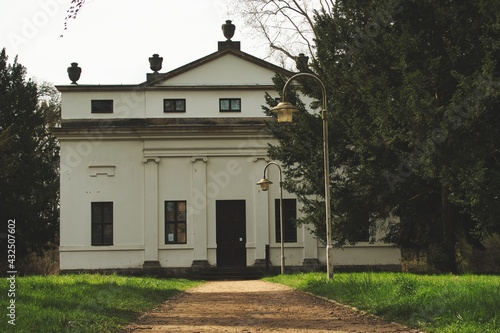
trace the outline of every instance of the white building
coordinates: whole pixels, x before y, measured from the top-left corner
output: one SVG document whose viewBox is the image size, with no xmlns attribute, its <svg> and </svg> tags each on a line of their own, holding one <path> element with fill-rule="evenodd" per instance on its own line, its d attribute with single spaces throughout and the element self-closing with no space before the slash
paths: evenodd
<svg viewBox="0 0 500 333">
<path fill-rule="evenodd" d="M 148 74 L 146 82 L 136 85 L 66 85 L 57 87 L 62 94 L 62 126 L 54 130 L 61 147 L 60 267 L 62 271 L 101 270 L 144 270 L 152 268 L 170 273 L 187 273 L 212 267 L 265 267 L 267 244 L 269 248 L 268 259 L 274 268 L 280 267 L 279 213 L 278 171 L 271 166 L 268 170 L 270 179 L 274 182 L 269 192 L 262 192 L 256 184 L 269 160 L 267 156 L 268 143 L 277 143 L 265 130 L 265 121 L 274 121 L 262 113 L 265 92 L 277 97 L 271 78 L 278 72 L 289 77 L 292 73 L 240 50 L 240 42 L 219 42 L 217 51 L 186 65 L 163 74 Z M 295 270 L 317 268 L 325 263 L 325 248 L 303 227 L 296 227 L 289 221 L 299 214 L 299 204 L 293 195 L 284 192 L 286 266 Z M 383 243 L 361 243 L 333 251 L 334 266 L 392 266 L 400 264 L 400 251 Z"/>
</svg>

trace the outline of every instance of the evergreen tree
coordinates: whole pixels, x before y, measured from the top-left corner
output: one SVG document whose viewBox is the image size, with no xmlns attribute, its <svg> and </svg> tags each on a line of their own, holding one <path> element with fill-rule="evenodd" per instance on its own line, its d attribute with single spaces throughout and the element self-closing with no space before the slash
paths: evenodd
<svg viewBox="0 0 500 333">
<path fill-rule="evenodd" d="M 437 267 L 454 273 L 457 269 L 456 255 L 457 237 L 463 237 L 480 248 L 481 236 L 500 231 L 500 200 L 500 89 L 500 2 L 492 0 L 442 1 L 416 0 L 396 1 L 338 0 L 333 14 L 322 11 L 317 12 L 315 29 L 317 53 L 311 67 L 327 85 L 331 132 L 330 153 L 331 168 L 338 171 L 332 175 L 332 214 L 334 239 L 340 242 L 355 242 L 367 229 L 374 230 L 385 226 L 388 233 L 386 240 L 405 248 L 425 249 L 437 255 L 430 258 Z M 298 194 L 305 204 L 306 222 L 313 222 L 317 235 L 324 238 L 324 212 L 321 201 L 311 200 L 311 195 L 322 195 L 321 125 L 319 117 L 300 112 L 292 127 L 271 127 L 282 145 L 270 149 L 271 156 L 284 162 L 288 189 Z M 300 80 L 305 94 L 321 100 L 319 87 L 312 81 Z M 381 220 L 393 217 L 399 218 L 399 222 L 380 225 Z M 283 79 L 276 78 L 277 87 L 283 87 Z"/>
<path fill-rule="evenodd" d="M 54 88 L 45 84 L 40 86 L 26 77 L 26 69 L 15 60 L 10 65 L 4 48 L 0 54 L 0 156 L 1 160 L 0 169 L 0 220 L 4 226 L 2 233 L 6 233 L 8 220 L 15 220 L 16 252 L 18 259 L 28 253 L 42 250 L 48 243 L 57 241 L 58 225 L 58 208 L 59 190 L 58 167 L 59 156 L 57 144 L 48 127 L 57 124 L 60 109 L 57 95 Z M 3 252 L 7 246 L 2 246 Z"/>
</svg>

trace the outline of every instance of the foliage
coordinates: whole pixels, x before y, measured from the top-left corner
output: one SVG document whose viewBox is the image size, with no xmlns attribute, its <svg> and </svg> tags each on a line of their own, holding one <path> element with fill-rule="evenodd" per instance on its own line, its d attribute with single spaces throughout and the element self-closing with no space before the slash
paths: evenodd
<svg viewBox="0 0 500 333">
<path fill-rule="evenodd" d="M 288 285 L 294 288 L 332 299 L 358 308 L 390 320 L 397 321 L 426 331 L 440 333 L 469 333 L 498 332 L 500 328 L 500 316 L 497 310 L 500 306 L 500 276 L 488 276 L 466 275 L 462 276 L 444 275 L 416 275 L 404 273 L 337 273 L 333 280 L 327 280 L 323 273 L 312 273 L 310 274 L 285 275 L 269 278 L 268 280 Z"/>
<path fill-rule="evenodd" d="M 311 68 L 324 82 L 327 87 L 330 122 L 330 160 L 332 169 L 338 171 L 332 174 L 332 215 L 334 239 L 342 243 L 358 240 L 360 230 L 385 228 L 388 233 L 385 240 L 406 248 L 426 249 L 433 247 L 440 256 L 430 259 L 444 271 L 457 271 L 457 240 L 461 237 L 480 249 L 483 236 L 500 231 L 498 194 L 500 190 L 500 85 L 499 76 L 500 42 L 500 10 L 498 1 L 488 0 L 456 2 L 418 1 L 414 0 L 378 2 L 363 0 L 337 1 L 334 11 L 318 10 L 315 17 L 315 36 L 316 52 Z M 313 195 L 322 196 L 322 164 L 319 116 L 306 116 L 303 109 L 292 128 L 282 129 L 270 126 L 282 145 L 270 149 L 271 157 L 284 162 L 288 190 L 298 194 L 304 204 L 304 211 L 319 237 L 324 237 L 324 211 Z M 321 95 L 318 85 L 306 80 L 299 80 L 305 94 L 320 101 Z M 397 217 L 398 223 L 380 224 L 383 219 Z M 283 86 L 283 78 L 276 78 L 278 90 Z"/>
<path fill-rule="evenodd" d="M 96 275 L 84 274 L 80 275 L 43 276 L 18 277 L 16 281 L 16 332 L 82 332 L 115 332 L 138 317 L 141 313 L 155 307 L 167 298 L 187 289 L 196 286 L 198 282 L 179 279 L 133 278 L 111 275 Z M 5 319 L 0 325 L 0 331 L 9 332 L 11 328 Z"/>
<path fill-rule="evenodd" d="M 59 158 L 57 140 L 49 133 L 49 127 L 58 122 L 60 106 L 55 88 L 45 84 L 38 85 L 34 82 L 25 78 L 26 69 L 15 60 L 12 64 L 8 64 L 5 48 L 0 54 L 0 116 L 0 154 L 2 161 L 0 168 L 0 219 L 5 228 L 8 220 L 15 220 L 16 254 L 19 259 L 28 253 L 41 250 L 50 242 L 56 242 L 58 227 L 58 202 L 59 192 L 58 167 Z M 7 247 L 2 246 L 2 252 Z"/>
</svg>

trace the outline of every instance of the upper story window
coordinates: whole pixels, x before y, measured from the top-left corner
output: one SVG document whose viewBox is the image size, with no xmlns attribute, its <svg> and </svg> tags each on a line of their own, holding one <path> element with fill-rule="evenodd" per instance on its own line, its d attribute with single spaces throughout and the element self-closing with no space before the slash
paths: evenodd
<svg viewBox="0 0 500 333">
<path fill-rule="evenodd" d="M 91 100 L 91 113 L 113 113 L 113 100 Z"/>
<path fill-rule="evenodd" d="M 184 99 L 164 99 L 164 111 L 165 113 L 170 112 L 186 112 L 186 100 Z"/>
<path fill-rule="evenodd" d="M 219 106 L 220 112 L 241 112 L 241 99 L 239 98 L 222 98 L 220 99 L 219 100 Z"/>
</svg>

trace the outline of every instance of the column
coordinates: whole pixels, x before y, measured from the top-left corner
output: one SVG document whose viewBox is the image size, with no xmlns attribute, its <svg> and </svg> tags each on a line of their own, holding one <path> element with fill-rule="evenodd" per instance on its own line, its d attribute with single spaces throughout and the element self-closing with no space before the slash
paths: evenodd
<svg viewBox="0 0 500 333">
<path fill-rule="evenodd" d="M 158 166 L 160 161 L 160 157 L 143 157 L 144 167 L 144 244 L 145 248 L 144 257 L 144 267 L 160 267 L 158 254 L 159 244 L 159 215 L 158 180 Z"/>
<path fill-rule="evenodd" d="M 202 269 L 209 266 L 208 258 L 207 226 L 207 199 L 206 195 L 207 173 L 207 164 L 208 158 L 203 156 L 191 157 L 192 165 L 192 190 L 193 196 L 188 207 L 191 208 L 188 216 L 192 217 L 193 238 L 192 243 L 194 247 L 192 268 Z"/>
<path fill-rule="evenodd" d="M 269 158 L 265 156 L 258 156 L 253 158 L 254 163 L 253 174 L 254 184 L 253 182 L 254 200 L 255 232 L 256 254 L 256 265 L 265 265 L 265 246 L 270 244 L 270 230 L 272 221 L 269 220 L 269 192 L 261 191 L 260 186 L 255 185 L 263 176 L 264 169 L 269 160 Z"/>
</svg>

